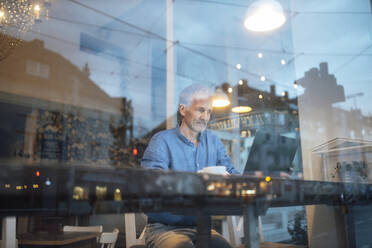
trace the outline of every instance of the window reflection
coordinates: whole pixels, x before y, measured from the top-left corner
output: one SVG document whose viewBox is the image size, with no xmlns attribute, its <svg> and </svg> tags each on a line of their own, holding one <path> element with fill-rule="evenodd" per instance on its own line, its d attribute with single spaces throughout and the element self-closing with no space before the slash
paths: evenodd
<svg viewBox="0 0 372 248">
<path fill-rule="evenodd" d="M 286 15 L 286 22 L 278 28 L 266 33 L 252 32 L 244 28 L 245 13 L 254 1 L 173 1 L 171 9 L 164 0 L 144 1 L 128 1 L 124 4 L 98 1 L 12 1 L 8 0 L 0 2 L 0 160 L 6 164 L 21 163 L 29 165 L 45 164 L 58 166 L 62 164 L 107 167 L 138 167 L 145 148 L 155 132 L 176 126 L 176 97 L 181 90 L 192 83 L 201 83 L 227 97 L 231 105 L 214 109 L 209 128 L 220 137 L 236 169 L 249 175 L 279 177 L 285 180 L 297 179 L 339 182 L 370 183 L 372 126 L 371 105 L 371 2 L 367 0 L 353 1 L 306 1 L 278 0 Z M 301 225 L 309 219 L 309 241 L 313 247 L 321 246 L 334 247 L 346 242 L 336 226 L 345 220 L 337 208 L 307 207 Z M 263 224 L 264 232 L 271 233 L 276 228 L 284 230 L 289 222 L 296 219 L 296 213 L 303 212 L 302 208 L 290 212 L 287 223 L 280 213 L 269 214 Z M 73 194 L 75 200 L 88 199 L 88 188 L 75 186 Z M 96 193 L 98 199 L 106 199 L 107 189 L 98 186 Z M 121 192 L 114 191 L 114 200 L 122 200 Z M 231 189 L 220 188 L 221 194 L 228 195 Z M 241 191 L 242 195 L 254 195 L 253 191 Z M 16 184 L 6 182 L 6 188 Z M 233 112 L 234 107 L 244 111 Z M 358 245 L 369 244 L 361 240 Z M 318 230 L 321 226 L 327 235 Z M 166 30 L 170 23 L 172 32 Z"/>
</svg>

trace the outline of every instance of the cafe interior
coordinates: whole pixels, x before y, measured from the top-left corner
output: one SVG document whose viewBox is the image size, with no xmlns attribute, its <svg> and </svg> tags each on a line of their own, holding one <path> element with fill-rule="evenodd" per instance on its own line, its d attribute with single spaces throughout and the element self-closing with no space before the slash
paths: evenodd
<svg viewBox="0 0 372 248">
<path fill-rule="evenodd" d="M 119 0 L 0 0 L 0 179 L 1 247 L 145 247 L 146 211 L 170 210 L 179 213 L 200 212 L 207 215 L 211 226 L 225 237 L 233 247 L 346 247 L 372 248 L 371 226 L 372 180 L 372 12 L 372 0 Z M 183 89 L 193 84 L 203 85 L 213 92 L 213 108 L 207 128 L 221 140 L 233 166 L 241 174 L 230 179 L 216 175 L 192 173 L 155 174 L 141 168 L 141 160 L 150 140 L 157 132 L 177 127 L 178 96 Z M 204 239 L 195 247 L 209 247 Z"/>
</svg>

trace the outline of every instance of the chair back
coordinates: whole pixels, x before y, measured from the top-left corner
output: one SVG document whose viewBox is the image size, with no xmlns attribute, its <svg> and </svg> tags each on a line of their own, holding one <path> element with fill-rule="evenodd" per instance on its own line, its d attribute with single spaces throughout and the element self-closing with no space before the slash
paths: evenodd
<svg viewBox="0 0 372 248">
<path fill-rule="evenodd" d="M 125 233 L 126 247 L 129 248 L 142 247 L 146 247 L 145 242 L 145 234 L 146 230 L 147 216 L 142 213 L 138 214 L 130 213 L 125 213 Z M 136 215 L 145 222 L 145 227 L 141 230 L 139 231 L 140 235 L 137 239 L 136 225 L 137 227 L 136 219 Z"/>
<path fill-rule="evenodd" d="M 114 232 L 105 232 L 101 233 L 100 239 L 99 240 L 100 245 L 101 243 L 101 248 L 114 248 L 117 240 L 118 239 L 118 235 L 119 231 L 116 227 L 113 231 Z"/>
<path fill-rule="evenodd" d="M 103 230 L 103 226 L 101 225 L 99 226 L 63 226 L 63 231 L 76 232 L 102 232 Z"/>
</svg>

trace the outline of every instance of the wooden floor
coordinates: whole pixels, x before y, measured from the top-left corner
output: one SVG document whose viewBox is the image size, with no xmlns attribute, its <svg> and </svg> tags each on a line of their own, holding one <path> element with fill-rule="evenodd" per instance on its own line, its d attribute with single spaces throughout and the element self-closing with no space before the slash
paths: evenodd
<svg viewBox="0 0 372 248">
<path fill-rule="evenodd" d="M 280 244 L 282 243 L 280 243 L 265 242 L 260 244 L 260 248 L 306 248 L 306 246 L 300 245 Z M 240 246 L 239 248 L 244 248 L 244 246 Z"/>
</svg>

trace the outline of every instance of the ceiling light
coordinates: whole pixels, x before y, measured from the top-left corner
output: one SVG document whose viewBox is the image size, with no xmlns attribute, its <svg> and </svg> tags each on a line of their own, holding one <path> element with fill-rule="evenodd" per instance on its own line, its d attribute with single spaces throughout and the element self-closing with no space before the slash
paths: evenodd
<svg viewBox="0 0 372 248">
<path fill-rule="evenodd" d="M 224 107 L 229 105 L 230 103 L 228 96 L 219 88 L 217 88 L 216 91 L 215 95 L 213 97 L 212 102 L 212 106 L 215 107 Z"/>
<path fill-rule="evenodd" d="M 230 86 L 228 89 L 229 94 L 230 92 L 231 94 L 233 90 Z"/>
<path fill-rule="evenodd" d="M 266 79 L 266 77 L 265 76 L 261 76 L 260 79 L 261 81 L 265 81 Z"/>
<path fill-rule="evenodd" d="M 243 80 L 239 80 L 238 83 L 239 85 L 243 85 Z"/>
<path fill-rule="evenodd" d="M 260 58 L 263 58 L 263 54 L 261 53 L 262 52 L 258 53 L 257 57 L 258 55 L 258 58 L 262 59 Z"/>
<path fill-rule="evenodd" d="M 247 11 L 245 20 L 244 25 L 247 29 L 251 31 L 262 32 L 273 30 L 278 28 L 284 24 L 286 20 L 283 9 L 277 1 L 273 0 L 259 0 L 250 5 Z"/>
<path fill-rule="evenodd" d="M 242 67 L 241 64 L 236 64 L 236 67 L 239 71 Z"/>
<path fill-rule="evenodd" d="M 237 106 L 232 108 L 232 112 L 237 113 L 246 113 L 252 111 L 252 108 L 248 106 Z"/>
<path fill-rule="evenodd" d="M 283 58 L 281 61 L 282 66 L 283 65 L 287 64 L 286 63 L 286 62 Z"/>
</svg>

